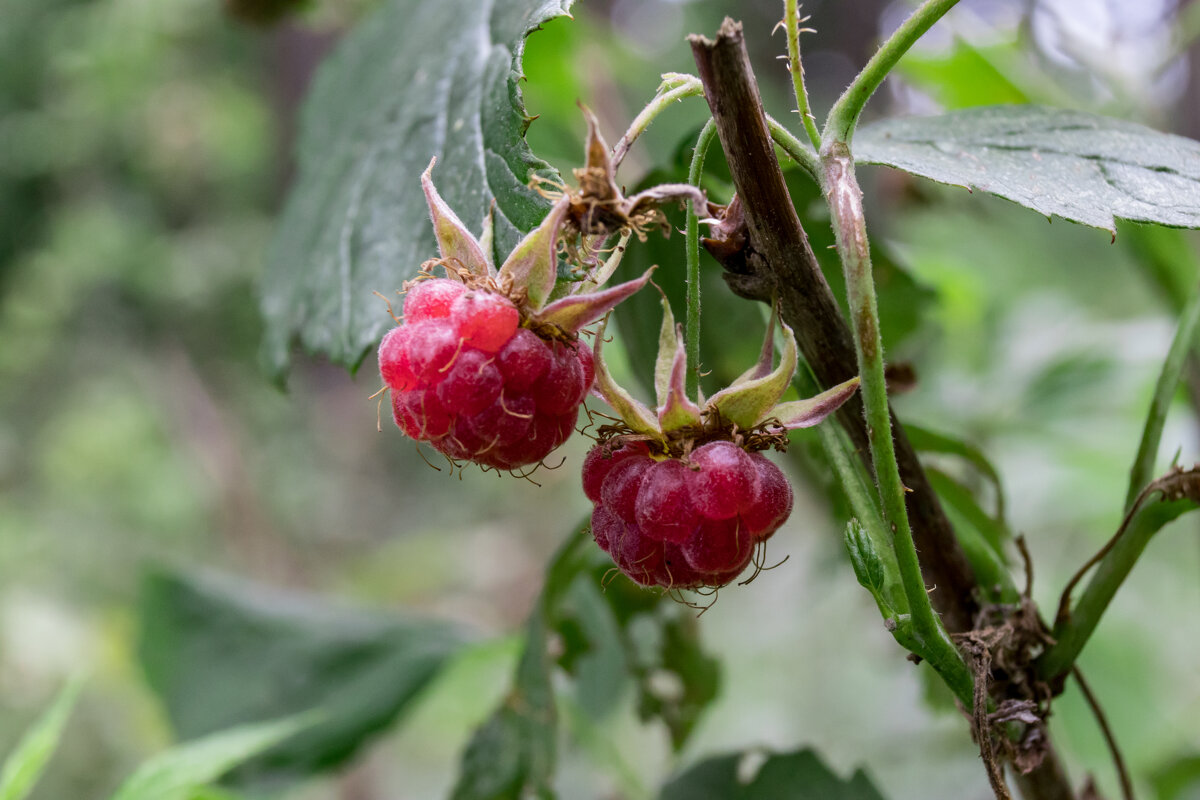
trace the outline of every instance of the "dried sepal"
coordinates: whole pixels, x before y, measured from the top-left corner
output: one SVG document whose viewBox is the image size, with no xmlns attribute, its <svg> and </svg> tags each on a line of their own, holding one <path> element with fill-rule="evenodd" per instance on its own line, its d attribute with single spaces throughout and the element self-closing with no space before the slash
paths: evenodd
<svg viewBox="0 0 1200 800">
<path fill-rule="evenodd" d="M 535 323 L 550 324 L 568 333 L 575 333 L 605 315 L 617 305 L 640 289 L 647 283 L 654 268 L 653 267 L 640 277 L 604 290 L 573 295 L 554 301 L 539 311 L 531 312 L 530 317 Z"/>
<path fill-rule="evenodd" d="M 705 194 L 694 185 L 683 183 L 663 184 L 652 187 L 624 200 L 621 208 L 626 217 L 634 221 L 640 219 L 658 206 L 671 201 L 685 201 L 690 200 L 696 203 L 698 209 L 705 210 L 707 202 Z"/>
<path fill-rule="evenodd" d="M 777 405 L 766 413 L 765 418 L 777 422 L 783 427 L 789 430 L 814 426 L 822 421 L 848 400 L 857 389 L 860 383 L 860 378 L 856 376 L 815 396 L 801 400 L 791 401 Z"/>
<path fill-rule="evenodd" d="M 592 198 L 598 206 L 619 200 L 622 195 L 615 179 L 615 172 L 610 155 L 610 149 L 599 130 L 598 120 L 590 109 L 580 104 L 588 128 L 586 146 L 586 160 L 584 168 L 573 170 L 580 187 L 580 194 Z"/>
<path fill-rule="evenodd" d="M 557 249 L 558 237 L 568 205 L 565 200 L 559 200 L 550 210 L 539 226 L 525 236 L 507 258 L 499 271 L 497 282 L 515 293 L 523 292 L 531 308 L 540 309 L 550 295 L 557 279 Z"/>
<path fill-rule="evenodd" d="M 708 407 L 715 409 L 722 419 L 729 421 L 744 429 L 752 428 L 762 421 L 767 411 L 776 405 L 790 384 L 795 372 L 798 361 L 797 346 L 794 335 L 787 325 L 781 324 L 784 336 L 784 346 L 779 366 L 767 375 L 749 380 L 723 389 L 709 400 Z"/>
<path fill-rule="evenodd" d="M 653 411 L 637 400 L 613 380 L 602 354 L 602 348 L 607 322 L 606 316 L 600 324 L 596 333 L 594 347 L 594 361 L 595 377 L 593 388 L 609 406 L 613 408 L 628 427 L 635 433 L 647 435 L 656 438 L 662 437 L 657 418 Z"/>
<path fill-rule="evenodd" d="M 632 231 L 625 231 L 621 235 L 608 258 L 603 263 L 589 273 L 586 279 L 577 284 L 571 293 L 580 293 L 591 291 L 607 282 L 619 267 L 627 248 L 628 243 L 632 235 Z"/>
<path fill-rule="evenodd" d="M 689 184 L 665 184 L 652 187 L 630 197 L 624 196 L 617 182 L 609 148 L 600 133 L 596 117 L 587 107 L 580 105 L 588 126 L 585 167 L 573 171 L 579 188 L 566 191 L 565 196 L 570 206 L 565 225 L 572 243 L 591 237 L 606 238 L 615 233 L 631 230 L 641 238 L 645 236 L 645 229 L 653 225 L 665 226 L 665 218 L 657 207 L 666 202 L 678 200 L 693 200 L 699 209 L 707 209 L 707 202 L 701 190 Z"/>
<path fill-rule="evenodd" d="M 716 219 L 710 225 L 708 237 L 702 237 L 701 242 L 714 257 L 723 264 L 745 252 L 749 239 L 749 233 L 740 196 L 735 194 L 727 205 L 722 207 L 710 202 L 707 209 L 710 216 Z"/>
<path fill-rule="evenodd" d="M 431 173 L 437 160 L 435 156 L 421 176 L 421 182 L 429 208 L 441 257 L 448 265 L 465 270 L 477 278 L 484 279 L 494 276 L 490 261 L 480 243 L 438 193 L 432 182 Z M 448 269 L 453 278 L 454 269 Z"/>
</svg>

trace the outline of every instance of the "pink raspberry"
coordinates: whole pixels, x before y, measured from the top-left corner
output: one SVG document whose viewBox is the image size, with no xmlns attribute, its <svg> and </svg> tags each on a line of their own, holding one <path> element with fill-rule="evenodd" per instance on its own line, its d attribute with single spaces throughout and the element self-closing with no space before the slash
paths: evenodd
<svg viewBox="0 0 1200 800">
<path fill-rule="evenodd" d="M 420 281 L 405 294 L 404 322 L 386 334 L 379 347 L 380 375 L 392 393 L 393 415 L 400 429 L 415 440 L 426 441 L 450 457 L 500 469 L 515 469 L 539 462 L 570 437 L 594 375 L 591 350 L 581 342 L 547 341 L 521 325 L 521 313 L 508 297 L 446 278 Z"/>
<path fill-rule="evenodd" d="M 687 459 L 652 456 L 648 445 L 635 439 L 596 445 L 585 458 L 582 479 L 585 493 L 593 503 L 592 531 L 597 544 L 611 555 L 619 569 L 640 585 L 673 588 L 720 586 L 735 579 L 751 561 L 755 546 L 770 537 L 789 516 L 793 502 L 791 489 L 781 470 L 759 453 L 747 453 L 730 441 L 714 441 L 696 448 Z"/>
</svg>

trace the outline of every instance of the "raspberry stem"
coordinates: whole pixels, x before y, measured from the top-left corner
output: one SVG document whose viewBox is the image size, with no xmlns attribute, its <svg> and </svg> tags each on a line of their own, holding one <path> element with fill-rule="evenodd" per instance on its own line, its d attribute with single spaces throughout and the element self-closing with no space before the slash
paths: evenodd
<svg viewBox="0 0 1200 800">
<path fill-rule="evenodd" d="M 804 32 L 815 32 L 810 29 L 800 27 L 809 17 L 800 18 L 798 0 L 785 0 L 785 17 L 783 23 L 786 29 L 788 58 L 787 63 L 793 86 L 798 112 L 801 116 L 803 126 L 814 148 L 819 150 L 821 145 L 821 137 L 812 114 L 804 81 L 804 72 L 800 54 L 799 35 Z"/>
<path fill-rule="evenodd" d="M 885 521 L 891 532 L 892 544 L 912 619 L 912 639 L 918 654 L 927 659 L 964 704 L 973 702 L 973 677 L 932 607 L 913 540 L 894 444 L 884 371 L 883 350 L 864 214 L 852 158 L 845 141 L 828 140 L 822 150 L 823 190 L 830 210 L 837 248 L 845 276 L 871 452 Z"/>
<path fill-rule="evenodd" d="M 686 219 L 686 281 L 685 348 L 688 366 L 685 382 L 686 395 L 690 398 L 698 398 L 700 367 L 700 305 L 698 212 L 694 200 L 689 202 Z M 688 183 L 698 187 L 703 171 L 707 152 L 716 135 L 715 122 L 711 117 L 705 124 L 699 135 L 689 170 Z"/>
</svg>

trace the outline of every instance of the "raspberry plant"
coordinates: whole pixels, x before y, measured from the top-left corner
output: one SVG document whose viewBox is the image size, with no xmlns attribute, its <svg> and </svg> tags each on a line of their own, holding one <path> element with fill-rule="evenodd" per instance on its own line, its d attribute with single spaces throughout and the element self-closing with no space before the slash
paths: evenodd
<svg viewBox="0 0 1200 800">
<path fill-rule="evenodd" d="M 1117 219 L 1182 227 L 1200 227 L 1200 144 L 1085 112 L 1036 107 L 992 107 L 858 125 L 864 106 L 906 53 L 957 1 L 926 0 L 891 34 L 818 124 L 807 94 L 800 41 L 803 25 L 797 0 L 783 1 L 786 55 L 798 117 L 796 132 L 764 112 L 740 25 L 728 19 L 714 36 L 689 38 L 697 74 L 671 73 L 611 150 L 589 113 L 585 164 L 567 181 L 528 151 L 518 83 L 522 39 L 540 23 L 567 10 L 571 2 L 497 2 L 496 16 L 459 31 L 476 10 L 465 0 L 446 0 L 417 21 L 446 24 L 445 52 L 470 52 L 479 40 L 495 41 L 511 58 L 468 64 L 465 76 L 434 58 L 351 106 L 340 126 L 314 126 L 302 148 L 301 198 L 316 190 L 343 218 L 316 219 L 310 202 L 293 201 L 285 215 L 268 279 L 289 289 L 268 294 L 266 360 L 281 373 L 293 340 L 354 366 L 374 347 L 398 428 L 453 460 L 516 472 L 541 461 L 573 434 L 589 390 L 608 404 L 588 409 L 594 441 L 578 469 L 593 514 L 563 541 L 527 625 L 514 690 L 465 748 L 455 798 L 553 796 L 558 742 L 555 671 L 584 681 L 582 628 L 599 614 L 624 652 L 642 716 L 661 720 L 678 750 L 714 691 L 712 660 L 703 655 L 685 592 L 727 586 L 788 532 L 793 479 L 763 453 L 787 448 L 793 429 L 814 425 L 819 467 L 835 475 L 850 515 L 845 540 L 850 570 L 876 603 L 885 629 L 928 677 L 944 686 L 968 720 L 988 784 L 997 798 L 1010 797 L 1010 782 L 1028 800 L 1097 796 L 1068 775 L 1048 720 L 1068 683 L 1087 687 L 1075 663 L 1112 598 L 1155 532 L 1200 502 L 1197 471 L 1155 469 L 1165 413 L 1200 318 L 1200 293 L 1188 301 L 1162 371 L 1114 538 L 1067 583 L 1052 619 L 1013 576 L 1028 552 L 970 497 L 926 467 L 917 450 L 951 453 L 987 465 L 983 455 L 952 438 L 899 426 L 891 406 L 876 273 L 883 247 L 870 236 L 856 166 L 866 162 L 996 194 L 1041 213 L 1115 232 Z M 659 263 L 655 279 L 669 295 L 683 293 L 684 325 L 676 327 L 668 301 L 656 344 L 653 407 L 619 385 L 605 359 L 607 313 L 637 301 L 650 273 L 605 289 L 625 255 L 669 232 L 669 207 L 684 199 L 686 263 Z M 665 785 L 663 798 L 698 796 L 701 787 L 732 786 L 726 796 L 757 798 L 837 784 L 847 797 L 880 798 L 866 780 L 840 781 L 808 752 L 772 755 L 757 774 L 739 784 L 736 762 L 713 758 Z M 711 114 L 692 147 L 688 182 L 626 192 L 615 172 L 637 137 L 679 101 L 702 96 Z M 774 366 L 775 334 L 769 333 L 758 365 L 702 393 L 702 312 L 743 301 L 780 320 L 780 364 Z M 470 113 L 437 133 L 448 201 L 417 170 L 432 154 L 427 142 L 360 148 L 361 131 L 385 119 L 417 123 L 416 111 L 450 99 L 429 95 L 433 74 L 464 88 Z M 789 189 L 779 156 L 814 188 L 828 221 L 846 306 L 839 305 L 822 271 Z M 316 92 L 328 104 L 372 77 L 376 65 L 354 54 L 373 35 L 363 31 L 346 44 Z M 371 292 L 404 286 L 403 316 L 393 328 L 367 307 Z M 702 247 L 720 267 L 731 292 L 700 301 Z M 297 262 L 335 279 L 339 303 L 287 276 Z M 1124 798 L 1134 795 L 1115 740 L 1095 702 Z M 731 176 L 728 187 L 709 177 L 705 159 L 718 142 Z M 380 12 L 381 29 L 403 30 L 407 8 L 397 0 Z M 389 200 L 401 194 L 383 231 L 362 206 Z M 664 694 L 653 685 L 656 671 L 670 672 L 683 688 Z M 327 164 L 322 146 L 331 137 L 348 148 Z M 653 656 L 640 661 L 644 626 L 653 629 Z M 625 577 L 606 581 L 611 561 Z M 478 236 L 462 220 L 484 220 Z M 794 386 L 804 399 L 783 400 Z"/>
</svg>

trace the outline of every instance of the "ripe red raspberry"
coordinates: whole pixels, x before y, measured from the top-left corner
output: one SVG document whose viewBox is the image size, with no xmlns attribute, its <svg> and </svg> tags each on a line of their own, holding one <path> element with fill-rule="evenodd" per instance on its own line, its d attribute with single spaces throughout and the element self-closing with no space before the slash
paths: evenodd
<svg viewBox="0 0 1200 800">
<path fill-rule="evenodd" d="M 499 469 L 513 469 L 539 462 L 565 441 L 574 430 L 579 408 L 595 376 L 591 350 L 579 341 L 547 341 L 521 325 L 521 312 L 505 295 L 442 278 L 419 281 L 404 297 L 405 322 L 385 335 L 379 349 L 380 375 L 391 392 L 394 418 L 401 430 L 416 440 L 427 441 L 452 459 L 467 460 Z"/>
<path fill-rule="evenodd" d="M 730 441 L 713 441 L 696 448 L 687 458 L 655 457 L 645 443 L 633 439 L 596 445 L 583 461 L 583 491 L 593 503 L 592 530 L 597 544 L 611 555 L 620 570 L 640 585 L 682 588 L 723 585 L 735 579 L 752 560 L 755 546 L 769 538 L 789 516 L 793 500 L 790 487 L 781 470 L 759 453 L 747 453 Z"/>
</svg>

